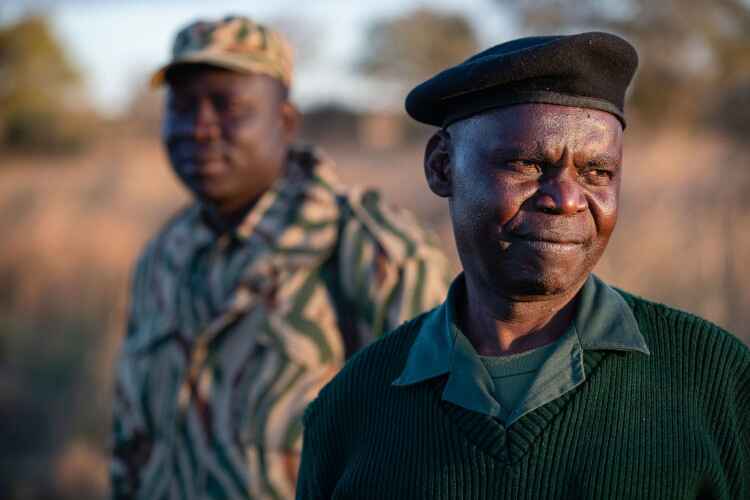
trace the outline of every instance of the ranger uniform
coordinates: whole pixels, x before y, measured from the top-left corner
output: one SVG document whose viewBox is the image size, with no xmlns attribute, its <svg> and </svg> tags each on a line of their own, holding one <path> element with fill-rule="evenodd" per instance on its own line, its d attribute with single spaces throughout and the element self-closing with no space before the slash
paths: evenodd
<svg viewBox="0 0 750 500">
<path fill-rule="evenodd" d="M 408 319 L 440 303 L 447 287 L 447 262 L 410 214 L 385 207 L 376 191 L 343 188 L 333 174 L 331 162 L 320 151 L 296 147 L 289 150 L 286 173 L 260 197 L 241 222 L 231 230 L 217 230 L 199 203 L 187 208 L 170 221 L 149 244 L 138 262 L 134 276 L 127 332 L 118 366 L 114 412 L 114 458 L 112 470 L 114 497 L 152 498 L 286 498 L 292 496 L 297 465 L 287 457 L 300 453 L 303 409 L 353 352 Z M 209 30 L 199 23 L 178 36 L 176 46 L 191 47 L 184 59 L 226 42 L 241 45 L 242 37 L 259 37 L 259 25 L 232 17 Z"/>
</svg>

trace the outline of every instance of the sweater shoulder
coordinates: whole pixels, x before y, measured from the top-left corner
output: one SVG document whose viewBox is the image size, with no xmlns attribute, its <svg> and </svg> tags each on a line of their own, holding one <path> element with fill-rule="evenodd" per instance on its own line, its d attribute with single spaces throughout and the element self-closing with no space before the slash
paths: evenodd
<svg viewBox="0 0 750 500">
<path fill-rule="evenodd" d="M 424 320 L 433 310 L 424 313 L 404 323 L 386 335 L 359 351 L 349 359 L 345 365 L 329 385 L 332 389 L 340 386 L 353 385 L 356 390 L 367 390 L 373 385 L 379 385 L 387 382 L 388 385 L 397 378 L 405 363 L 410 349 Z"/>
<path fill-rule="evenodd" d="M 689 312 L 667 305 L 646 299 L 630 293 L 617 289 L 631 308 L 648 345 L 668 346 L 677 349 L 689 349 L 707 355 L 720 355 L 722 365 L 750 372 L 750 348 L 737 337 L 725 329 L 706 319 Z"/>
</svg>

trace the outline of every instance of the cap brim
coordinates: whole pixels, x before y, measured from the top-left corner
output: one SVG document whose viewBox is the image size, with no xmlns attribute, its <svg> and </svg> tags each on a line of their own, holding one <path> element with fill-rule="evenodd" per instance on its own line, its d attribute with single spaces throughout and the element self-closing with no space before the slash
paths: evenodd
<svg viewBox="0 0 750 500">
<path fill-rule="evenodd" d="M 204 64 L 242 73 L 247 74 L 263 74 L 279 80 L 288 87 L 290 83 L 281 75 L 279 71 L 274 71 L 268 64 L 261 61 L 255 61 L 248 59 L 246 55 L 239 57 L 234 57 L 228 54 L 220 54 L 204 52 L 198 52 L 181 57 L 173 60 L 156 71 L 150 79 L 150 84 L 151 88 L 156 89 L 165 83 L 166 75 L 168 71 L 174 67 L 193 64 Z"/>
</svg>

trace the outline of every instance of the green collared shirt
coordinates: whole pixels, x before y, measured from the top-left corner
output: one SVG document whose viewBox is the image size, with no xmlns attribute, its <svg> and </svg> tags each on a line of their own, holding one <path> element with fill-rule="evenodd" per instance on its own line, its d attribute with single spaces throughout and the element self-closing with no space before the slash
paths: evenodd
<svg viewBox="0 0 750 500">
<path fill-rule="evenodd" d="M 555 347 L 538 370 L 528 391 L 514 408 L 503 408 L 496 397 L 493 379 L 472 345 L 458 327 L 456 320 L 457 298 L 464 292 L 465 284 L 462 274 L 451 285 L 446 301 L 426 318 L 409 353 L 403 372 L 393 383 L 402 386 L 414 384 L 445 374 L 449 375 L 443 391 L 443 399 L 467 409 L 498 418 L 508 427 L 524 415 L 562 396 L 578 387 L 586 378 L 583 361 L 583 351 L 591 350 L 637 351 L 646 354 L 650 353 L 631 310 L 620 294 L 591 274 L 579 293 L 576 314 L 570 327 L 555 343 Z"/>
<path fill-rule="evenodd" d="M 541 367 L 559 347 L 563 340 L 568 338 L 564 336 L 551 343 L 516 354 L 497 356 L 478 356 L 489 373 L 494 387 L 493 396 L 500 405 L 503 412 L 501 419 L 505 423 L 512 411 L 521 404 L 528 393 Z"/>
</svg>

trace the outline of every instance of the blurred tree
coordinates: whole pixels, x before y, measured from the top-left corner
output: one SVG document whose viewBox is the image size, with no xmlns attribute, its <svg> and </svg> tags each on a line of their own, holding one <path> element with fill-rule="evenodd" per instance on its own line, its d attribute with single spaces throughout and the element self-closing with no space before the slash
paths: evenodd
<svg viewBox="0 0 750 500">
<path fill-rule="evenodd" d="M 336 103 L 330 102 L 320 104 L 304 112 L 300 134 L 302 141 L 317 144 L 324 144 L 345 143 L 354 144 L 357 140 L 357 130 L 358 124 L 362 117 L 356 111 Z"/>
<path fill-rule="evenodd" d="M 419 9 L 399 17 L 376 21 L 368 30 L 366 46 L 358 66 L 363 73 L 382 79 L 393 79 L 408 85 L 416 83 L 447 67 L 458 63 L 476 51 L 478 47 L 477 37 L 472 26 L 462 14 L 442 13 L 427 9 Z"/>
<path fill-rule="evenodd" d="M 295 73 L 318 64 L 322 46 L 326 41 L 326 37 L 332 33 L 313 19 L 301 17 L 297 15 L 285 14 L 270 20 L 268 24 L 283 34 L 289 41 L 292 46 Z"/>
<path fill-rule="evenodd" d="M 32 16 L 0 29 L 0 146 L 10 149 L 35 150 L 69 150 L 81 146 L 85 139 L 85 132 L 81 122 L 85 113 L 73 112 L 82 105 L 81 77 L 52 33 L 46 20 L 38 16 Z"/>
<path fill-rule="evenodd" d="M 131 96 L 129 102 L 120 120 L 122 124 L 126 125 L 131 133 L 145 137 L 151 140 L 157 139 L 160 135 L 161 123 L 165 93 L 164 88 L 153 89 L 150 84 L 151 73 L 135 67 L 131 73 L 138 76 L 132 77 Z"/>
<path fill-rule="evenodd" d="M 561 32 L 588 29 L 602 29 L 622 34 L 638 46 L 641 62 L 630 103 L 632 109 L 645 118 L 655 123 L 664 123 L 675 118 L 696 122 L 718 119 L 714 110 L 723 109 L 723 117 L 733 123 L 739 121 L 747 123 L 747 109 L 722 104 L 728 94 L 735 102 L 741 89 L 748 89 L 747 85 L 740 85 L 750 74 L 750 4 L 745 0 L 666 0 L 655 2 L 648 0 L 603 1 L 587 0 L 525 0 L 519 3 L 508 0 L 495 0 L 499 3 L 518 12 L 521 22 L 528 30 L 536 32 Z"/>
</svg>

